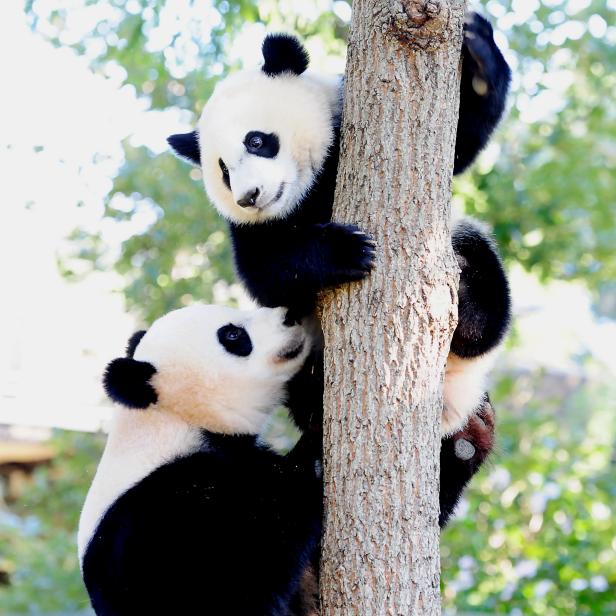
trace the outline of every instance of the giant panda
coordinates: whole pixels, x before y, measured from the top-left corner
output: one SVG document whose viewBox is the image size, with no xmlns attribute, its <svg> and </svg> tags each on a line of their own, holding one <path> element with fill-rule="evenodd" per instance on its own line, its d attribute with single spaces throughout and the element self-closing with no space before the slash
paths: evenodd
<svg viewBox="0 0 616 616">
<path fill-rule="evenodd" d="M 290 322 L 312 312 L 320 290 L 366 277 L 373 265 L 376 251 L 371 239 L 355 227 L 331 221 L 339 152 L 342 80 L 308 72 L 308 52 L 294 36 L 280 34 L 265 38 L 262 69 L 240 71 L 222 80 L 205 106 L 196 131 L 168 138 L 174 153 L 201 167 L 205 188 L 213 204 L 228 221 L 238 275 L 253 298 L 264 307 L 286 306 Z M 462 429 L 485 405 L 485 379 L 510 321 L 510 303 L 508 283 L 495 246 L 486 230 L 476 221 L 461 218 L 452 224 L 452 244 L 461 269 L 459 293 L 458 324 L 454 334 L 446 370 L 442 432 L 444 439 Z M 475 13 L 467 19 L 462 54 L 461 97 L 454 170 L 457 174 L 467 168 L 487 141 L 503 113 L 511 71 L 494 42 L 491 24 Z M 287 388 L 287 403 L 294 421 L 303 429 L 321 425 L 322 359 L 318 346 Z"/>
<path fill-rule="evenodd" d="M 78 537 L 79 553 L 84 581 L 97 616 L 176 615 L 203 614 L 241 616 L 289 615 L 296 605 L 302 605 L 299 588 L 319 537 L 322 500 L 318 461 L 320 444 L 306 434 L 289 454 L 283 457 L 257 442 L 257 435 L 273 409 L 281 402 L 286 382 L 300 369 L 310 349 L 304 327 L 284 324 L 285 310 L 265 308 L 247 312 L 218 306 L 195 305 L 169 313 L 130 340 L 126 356 L 112 361 L 107 368 L 103 383 L 109 396 L 118 403 L 107 444 L 81 514 Z"/>
</svg>

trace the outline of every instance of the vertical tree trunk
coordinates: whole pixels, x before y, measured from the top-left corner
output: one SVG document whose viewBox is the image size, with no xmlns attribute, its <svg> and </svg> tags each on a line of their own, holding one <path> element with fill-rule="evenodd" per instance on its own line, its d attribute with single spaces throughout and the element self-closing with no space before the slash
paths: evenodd
<svg viewBox="0 0 616 616">
<path fill-rule="evenodd" d="M 444 367 L 454 326 L 458 269 L 450 243 L 449 208 L 459 96 L 459 68 L 464 0 L 354 0 L 347 66 L 342 147 L 334 220 L 355 223 L 375 237 L 379 257 L 376 269 L 367 281 L 338 291 L 324 298 L 322 320 L 326 344 L 325 441 L 325 529 L 322 559 L 322 612 L 324 616 L 440 615 L 438 510 L 440 431 Z"/>
</svg>

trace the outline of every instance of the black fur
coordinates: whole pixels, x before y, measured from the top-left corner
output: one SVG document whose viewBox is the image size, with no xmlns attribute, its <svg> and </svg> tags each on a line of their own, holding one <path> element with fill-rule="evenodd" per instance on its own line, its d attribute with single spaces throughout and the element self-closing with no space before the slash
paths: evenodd
<svg viewBox="0 0 616 616">
<path fill-rule="evenodd" d="M 508 328 L 510 320 L 510 295 L 508 282 L 495 246 L 488 235 L 474 221 L 464 220 L 457 224 L 452 233 L 452 243 L 461 268 L 460 283 L 458 291 L 458 324 L 451 343 L 451 351 L 462 358 L 472 358 L 483 354 L 500 343 Z"/>
<path fill-rule="evenodd" d="M 471 13 L 464 27 L 464 41 L 462 51 L 462 68 L 459 116 L 455 151 L 454 174 L 462 173 L 469 166 L 484 147 L 503 114 L 511 78 L 511 71 L 493 39 L 492 27 L 486 19 L 476 13 Z M 486 88 L 485 93 L 477 92 L 473 84 L 474 80 L 479 80 Z"/>
<path fill-rule="evenodd" d="M 309 56 L 306 50 L 295 36 L 284 34 L 271 34 L 266 37 L 262 46 L 262 51 L 264 62 L 262 69 L 268 76 L 274 77 L 286 73 L 302 74 L 308 68 L 309 60 Z"/>
<path fill-rule="evenodd" d="M 236 616 L 286 616 L 320 536 L 321 502 L 321 483 L 315 472 L 315 453 L 304 439 L 286 458 L 256 444 L 254 436 L 224 436 L 205 433 L 203 447 L 196 453 L 169 462 L 129 489 L 104 513 L 83 558 L 83 577 L 97 616 L 173 615 L 206 614 Z"/>
<path fill-rule="evenodd" d="M 131 357 L 116 358 L 108 364 L 103 379 L 104 388 L 111 399 L 129 408 L 138 409 L 144 409 L 157 402 L 157 394 L 150 382 L 151 377 L 156 373 L 156 369 L 152 364 L 135 360 Z"/>
<path fill-rule="evenodd" d="M 168 143 L 176 154 L 192 164 L 199 166 L 201 162 L 198 133 L 196 130 L 189 133 L 181 134 L 174 134 L 167 138 Z"/>
</svg>

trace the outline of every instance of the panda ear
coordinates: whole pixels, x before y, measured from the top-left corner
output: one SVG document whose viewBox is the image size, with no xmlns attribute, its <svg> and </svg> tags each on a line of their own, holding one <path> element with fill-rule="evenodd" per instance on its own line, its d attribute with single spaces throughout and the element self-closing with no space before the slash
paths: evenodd
<svg viewBox="0 0 616 616">
<path fill-rule="evenodd" d="M 296 37 L 288 34 L 271 34 L 266 37 L 263 43 L 262 48 L 264 63 L 262 69 L 265 74 L 272 77 L 286 73 L 293 73 L 300 76 L 308 67 L 309 63 L 309 54 L 305 48 Z"/>
<path fill-rule="evenodd" d="M 193 164 L 199 166 L 201 162 L 200 159 L 200 150 L 198 133 L 196 130 L 192 132 L 183 134 L 174 134 L 167 138 L 167 142 L 171 147 L 175 154 Z"/>
<path fill-rule="evenodd" d="M 152 364 L 135 360 L 130 357 L 116 358 L 107 365 L 103 379 L 104 388 L 108 396 L 114 401 L 128 408 L 135 409 L 145 409 L 157 402 L 158 398 L 156 391 L 150 382 L 151 377 L 157 372 Z"/>
</svg>

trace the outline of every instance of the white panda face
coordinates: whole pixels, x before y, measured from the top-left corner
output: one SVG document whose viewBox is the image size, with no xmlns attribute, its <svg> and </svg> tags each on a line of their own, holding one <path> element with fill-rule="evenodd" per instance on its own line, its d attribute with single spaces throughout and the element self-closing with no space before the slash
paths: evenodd
<svg viewBox="0 0 616 616">
<path fill-rule="evenodd" d="M 251 311 L 242 311 L 215 305 L 194 305 L 168 314 L 155 322 L 139 342 L 134 353 L 134 360 L 151 364 L 156 371 L 149 381 L 156 392 L 157 400 L 154 410 L 172 414 L 194 426 L 222 433 L 258 433 L 272 410 L 281 402 L 286 382 L 299 370 L 309 352 L 309 341 L 302 326 L 284 326 L 285 310 L 264 308 Z"/>
<path fill-rule="evenodd" d="M 333 119 L 339 111 L 339 81 L 322 79 L 308 74 L 297 75 L 289 73 L 272 77 L 259 70 L 236 73 L 221 82 L 206 105 L 198 125 L 199 152 L 205 187 L 210 198 L 221 214 L 235 223 L 252 224 L 287 216 L 297 205 L 312 185 L 323 164 L 334 138 Z"/>
</svg>

